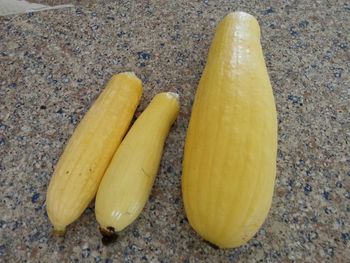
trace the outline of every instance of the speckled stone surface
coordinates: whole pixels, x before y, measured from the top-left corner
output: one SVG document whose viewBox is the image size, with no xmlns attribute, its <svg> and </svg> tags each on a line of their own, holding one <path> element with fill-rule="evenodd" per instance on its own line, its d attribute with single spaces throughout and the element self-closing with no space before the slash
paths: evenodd
<svg viewBox="0 0 350 263">
<path fill-rule="evenodd" d="M 0 194 L 1 198 L 0 217 L 0 262 L 232 262 L 349 262 L 350 254 L 350 62 L 350 5 L 344 1 L 220 1 L 137 1 L 109 1 L 66 9 L 0 18 Z M 184 215 L 180 189 L 181 164 L 185 134 L 195 90 L 201 74 L 216 23 L 227 13 L 236 10 L 244 10 L 256 16 L 260 22 L 262 30 L 262 43 L 279 113 L 279 134 L 278 171 L 273 204 L 268 218 L 262 228 L 249 243 L 237 249 L 217 250 L 201 240 L 190 227 Z M 68 230 L 65 239 L 54 239 L 51 235 L 51 227 L 45 211 L 45 194 L 54 166 L 74 128 L 113 73 L 133 70 L 144 81 L 144 94 L 138 113 L 142 111 L 156 93 L 162 91 L 177 91 L 181 97 L 181 113 L 167 140 L 161 166 L 149 201 L 144 211 L 137 221 L 122 233 L 118 241 L 110 246 L 102 245 L 92 205 Z"/>
</svg>

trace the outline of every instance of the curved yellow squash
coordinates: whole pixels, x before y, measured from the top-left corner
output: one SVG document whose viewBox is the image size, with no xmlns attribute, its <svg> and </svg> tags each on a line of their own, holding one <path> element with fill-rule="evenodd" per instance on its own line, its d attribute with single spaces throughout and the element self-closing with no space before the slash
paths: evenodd
<svg viewBox="0 0 350 263">
<path fill-rule="evenodd" d="M 212 43 L 205 68 L 199 84 L 194 103 L 186 140 L 183 166 L 182 187 L 185 209 L 190 224 L 204 239 L 222 248 L 238 247 L 248 241 L 259 229 L 267 216 L 271 203 L 273 194 L 276 170 L 277 134 L 277 119 L 273 94 L 263 56 L 260 40 L 260 29 L 258 23 L 254 17 L 244 12 L 237 12 L 228 14 L 218 25 L 214 39 Z"/>
<path fill-rule="evenodd" d="M 141 212 L 147 201 L 153 185 L 154 180 L 156 176 L 163 150 L 164 142 L 171 126 L 178 115 L 179 109 L 178 95 L 173 93 L 161 93 L 155 96 L 149 105 L 136 121 L 127 134 L 114 156 L 101 182 L 96 196 L 95 209 L 96 217 L 103 235 L 113 235 L 117 232 L 122 230 L 134 221 Z"/>
<path fill-rule="evenodd" d="M 58 234 L 63 234 L 67 226 L 79 217 L 83 212 L 95 195 L 101 179 L 107 167 L 129 126 L 142 94 L 142 82 L 132 73 L 127 72 L 119 74 L 113 76 L 101 94 L 94 103 L 76 128 L 56 166 L 54 173 L 49 185 L 46 200 L 46 205 L 49 218 L 54 227 L 54 232 Z"/>
</svg>

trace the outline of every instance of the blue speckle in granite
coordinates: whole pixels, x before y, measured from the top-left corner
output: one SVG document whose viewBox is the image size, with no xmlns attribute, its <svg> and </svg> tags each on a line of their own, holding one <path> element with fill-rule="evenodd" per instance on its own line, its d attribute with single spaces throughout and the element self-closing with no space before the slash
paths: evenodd
<svg viewBox="0 0 350 263">
<path fill-rule="evenodd" d="M 147 60 L 150 59 L 151 56 L 150 53 L 149 53 L 145 51 L 139 51 L 141 52 L 137 52 L 138 58 L 143 60 Z"/>
<path fill-rule="evenodd" d="M 338 226 L 344 227 L 345 225 L 344 219 L 343 221 L 341 218 L 336 218 L 336 222 L 340 225 Z"/>
<path fill-rule="evenodd" d="M 99 27 L 98 25 L 92 25 L 91 28 L 92 31 L 97 31 Z"/>
<path fill-rule="evenodd" d="M 341 237 L 345 244 L 348 242 L 346 241 L 350 241 L 350 234 L 348 233 L 341 233 Z"/>
<path fill-rule="evenodd" d="M 113 260 L 108 258 L 106 258 L 105 261 L 105 263 L 113 263 Z"/>
<path fill-rule="evenodd" d="M 263 15 L 267 15 L 273 13 L 274 13 L 274 11 L 272 7 L 269 7 L 269 8 L 263 11 L 262 13 Z"/>
<path fill-rule="evenodd" d="M 327 200 L 331 200 L 330 197 L 330 193 L 326 191 L 324 191 L 322 195 L 323 195 L 323 197 Z"/>
<path fill-rule="evenodd" d="M 102 258 L 98 255 L 94 257 L 94 259 L 95 263 L 98 263 L 102 261 Z"/>
<path fill-rule="evenodd" d="M 117 34 L 118 37 L 122 37 L 122 36 L 126 35 L 126 32 L 122 31 L 119 31 Z"/>
<path fill-rule="evenodd" d="M 269 26 L 269 28 L 274 29 L 276 29 L 276 25 L 273 23 L 272 22 Z"/>
<path fill-rule="evenodd" d="M 328 214 L 332 213 L 332 210 L 327 207 L 325 209 L 324 207 L 324 211 L 327 215 Z"/>
<path fill-rule="evenodd" d="M 299 35 L 300 34 L 296 31 L 294 26 L 289 28 L 289 32 L 293 37 L 294 35 L 294 37 Z"/>
<path fill-rule="evenodd" d="M 292 102 L 292 104 L 301 104 L 302 101 L 301 97 L 293 95 L 289 95 L 288 98 L 288 100 Z"/>
<path fill-rule="evenodd" d="M 339 47 L 342 49 L 346 49 L 347 47 L 348 46 L 344 43 L 340 43 L 342 44 L 339 44 Z"/>
<path fill-rule="evenodd" d="M 312 192 L 312 186 L 308 184 L 307 183 L 304 187 L 304 191 L 305 193 L 309 193 Z"/>
<path fill-rule="evenodd" d="M 331 257 L 334 257 L 334 247 L 332 246 L 328 246 L 330 247 L 327 247 L 324 249 L 326 254 Z"/>
<path fill-rule="evenodd" d="M 5 139 L 4 138 L 0 138 L 0 145 L 4 145 L 5 143 Z"/>
<path fill-rule="evenodd" d="M 132 233 L 135 238 L 139 238 L 140 236 L 140 235 L 139 231 L 135 228 L 136 229 L 133 229 Z"/>
<path fill-rule="evenodd" d="M 69 81 L 69 79 L 66 74 L 63 74 L 61 77 L 62 82 L 64 83 L 68 83 Z"/>
<path fill-rule="evenodd" d="M 304 166 L 305 165 L 305 161 L 303 159 L 299 159 L 298 164 L 299 165 Z"/>
<path fill-rule="evenodd" d="M 40 196 L 40 193 L 35 193 L 32 197 L 31 199 L 32 203 L 36 203 Z"/>
<path fill-rule="evenodd" d="M 182 200 L 178 197 L 176 198 L 175 198 L 174 202 L 175 204 L 179 204 L 181 201 Z"/>
<path fill-rule="evenodd" d="M 184 218 L 180 219 L 180 224 L 188 223 L 188 219 L 187 218 Z"/>
<path fill-rule="evenodd" d="M 170 173 L 174 172 L 173 171 L 173 167 L 172 166 L 168 166 L 167 168 L 167 172 Z"/>
<path fill-rule="evenodd" d="M 74 125 L 78 123 L 79 117 L 77 113 L 75 112 L 73 112 L 70 116 L 69 115 L 70 123 Z"/>
<path fill-rule="evenodd" d="M 10 228 L 12 232 L 13 231 L 17 229 L 21 226 L 21 223 L 17 221 L 15 221 L 13 222 L 12 223 Z"/>
<path fill-rule="evenodd" d="M 313 242 L 315 240 L 319 238 L 319 234 L 315 231 L 311 231 L 306 234 L 306 235 L 309 242 Z"/>
<path fill-rule="evenodd" d="M 40 239 L 41 235 L 45 234 L 44 233 L 36 232 L 34 234 L 30 235 L 29 239 L 31 242 L 36 241 L 38 241 Z"/>
<path fill-rule="evenodd" d="M 5 245 L 0 245 L 0 256 L 4 256 L 5 254 L 6 249 L 5 251 Z"/>
<path fill-rule="evenodd" d="M 343 69 L 341 68 L 333 68 L 333 72 L 335 72 L 333 74 L 335 78 L 341 78 L 342 73 Z"/>
<path fill-rule="evenodd" d="M 310 23 L 306 20 L 304 20 L 302 21 L 297 25 L 301 28 L 306 28 L 309 24 Z"/>
<path fill-rule="evenodd" d="M 295 224 L 299 222 L 299 219 L 297 217 L 293 217 L 292 219 L 292 223 Z"/>
<path fill-rule="evenodd" d="M 83 14 L 83 11 L 79 8 L 77 8 L 75 12 L 76 15 L 79 16 Z"/>
<path fill-rule="evenodd" d="M 326 50 L 326 53 L 323 58 L 329 60 L 330 60 L 332 56 L 332 52 L 328 50 L 327 52 Z"/>
<path fill-rule="evenodd" d="M 18 85 L 14 82 L 12 82 L 9 86 L 9 88 L 16 88 L 17 86 Z"/>
<path fill-rule="evenodd" d="M 336 182 L 336 187 L 338 188 L 342 188 L 342 183 L 339 181 Z"/>
</svg>

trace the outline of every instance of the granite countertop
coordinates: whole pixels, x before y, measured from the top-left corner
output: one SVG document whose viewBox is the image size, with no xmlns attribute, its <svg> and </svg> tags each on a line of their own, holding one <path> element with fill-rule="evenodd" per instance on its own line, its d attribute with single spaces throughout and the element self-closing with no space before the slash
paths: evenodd
<svg viewBox="0 0 350 263">
<path fill-rule="evenodd" d="M 275 262 L 346 262 L 350 257 L 350 63 L 350 5 L 346 0 L 332 1 L 159 1 L 98 1 L 84 5 L 84 1 L 74 8 L 49 11 L 0 18 L 0 173 L 1 219 L 0 262 Z M 279 125 L 278 171 L 273 203 L 268 218 L 256 237 L 238 249 L 218 250 L 203 242 L 190 227 L 184 215 L 180 189 L 181 164 L 185 134 L 194 94 L 203 68 L 216 23 L 227 13 L 236 10 L 246 11 L 258 17 L 262 30 L 262 43 L 278 109 Z M 181 97 L 181 113 L 167 140 L 161 166 L 150 199 L 138 220 L 122 233 L 118 241 L 110 246 L 102 245 L 92 205 L 68 230 L 65 239 L 56 239 L 51 236 L 51 228 L 45 209 L 46 190 L 55 164 L 74 128 L 113 73 L 133 70 L 144 82 L 144 94 L 138 112 L 142 111 L 154 95 L 161 91 L 177 91 Z"/>
</svg>

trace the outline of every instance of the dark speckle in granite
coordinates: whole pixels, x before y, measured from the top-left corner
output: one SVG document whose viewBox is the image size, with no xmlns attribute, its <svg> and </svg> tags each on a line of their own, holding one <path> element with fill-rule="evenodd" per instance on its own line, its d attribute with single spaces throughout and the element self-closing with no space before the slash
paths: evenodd
<svg viewBox="0 0 350 263">
<path fill-rule="evenodd" d="M 9 88 L 16 88 L 17 84 L 13 82 L 14 83 L 9 84 Z"/>
<path fill-rule="evenodd" d="M 266 9 L 261 13 L 264 15 L 270 15 L 268 14 L 274 13 L 274 11 L 272 7 L 270 7 Z"/>
<path fill-rule="evenodd" d="M 32 197 L 31 201 L 32 199 L 32 203 L 36 203 L 38 200 L 40 196 L 40 194 L 39 193 L 35 193 Z"/>
<path fill-rule="evenodd" d="M 141 60 L 146 60 L 150 59 L 151 56 L 148 52 L 144 51 L 139 51 L 141 52 L 137 52 L 138 58 Z"/>
<path fill-rule="evenodd" d="M 290 28 L 289 29 L 289 33 L 293 36 L 298 36 L 299 35 L 297 31 L 296 31 L 294 26 Z"/>
<path fill-rule="evenodd" d="M 330 193 L 326 191 L 324 191 L 323 194 L 322 194 L 325 199 L 329 201 L 330 199 L 331 201 L 330 194 Z"/>
<path fill-rule="evenodd" d="M 5 256 L 5 249 L 6 249 L 5 245 L 1 244 L 0 247 L 0 256 Z"/>
<path fill-rule="evenodd" d="M 350 241 L 350 234 L 348 233 L 341 233 L 341 237 L 344 241 L 344 243 L 347 243 L 347 241 Z"/>
<path fill-rule="evenodd" d="M 78 113 L 74 112 L 69 116 L 70 122 L 71 124 L 75 125 L 77 124 L 79 119 L 77 114 Z"/>
<path fill-rule="evenodd" d="M 339 78 L 341 77 L 341 74 L 343 70 L 342 68 L 333 68 L 333 71 L 334 77 Z"/>
<path fill-rule="evenodd" d="M 98 25 L 92 25 L 91 28 L 92 31 L 97 31 L 99 27 Z"/>
<path fill-rule="evenodd" d="M 184 1 L 93 1 L 83 0 L 74 8 L 4 17 L 0 17 L 0 173 L 1 222 L 0 261 L 14 262 L 165 262 L 345 262 L 350 256 L 349 187 L 350 165 L 349 147 L 350 111 L 349 34 L 350 22 L 349 4 L 345 1 L 294 1 Z M 276 185 L 271 211 L 260 231 L 251 241 L 237 249 L 216 250 L 209 246 L 192 230 L 184 213 L 181 192 L 181 167 L 185 135 L 195 91 L 203 69 L 215 26 L 224 15 L 234 10 L 244 10 L 256 16 L 261 26 L 261 39 L 278 111 L 279 134 Z M 102 245 L 92 204 L 78 220 L 70 226 L 64 239 L 54 239 L 51 235 L 52 229 L 45 210 L 45 194 L 54 166 L 74 128 L 112 75 L 122 71 L 133 71 L 144 81 L 144 94 L 136 116 L 143 110 L 155 94 L 162 91 L 179 92 L 181 100 L 181 112 L 167 139 L 161 164 L 150 199 L 140 217 L 129 227 L 120 233 L 118 240 L 108 246 Z"/>
<path fill-rule="evenodd" d="M 301 20 L 303 21 L 299 22 L 298 26 L 301 28 L 306 28 L 309 24 L 310 23 L 306 20 Z"/>
<path fill-rule="evenodd" d="M 307 183 L 304 187 L 304 192 L 307 193 L 312 192 L 312 186 L 308 184 Z"/>
</svg>

